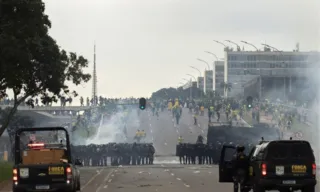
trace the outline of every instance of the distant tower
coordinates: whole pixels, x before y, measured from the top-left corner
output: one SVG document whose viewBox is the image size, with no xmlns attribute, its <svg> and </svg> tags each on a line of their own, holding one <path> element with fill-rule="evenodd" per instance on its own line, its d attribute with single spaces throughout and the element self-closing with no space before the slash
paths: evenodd
<svg viewBox="0 0 320 192">
<path fill-rule="evenodd" d="M 96 46 L 94 42 L 94 64 L 93 68 L 92 83 L 92 93 L 93 105 L 97 105 L 97 99 L 98 101 L 97 94 L 97 81 L 96 66 Z"/>
</svg>

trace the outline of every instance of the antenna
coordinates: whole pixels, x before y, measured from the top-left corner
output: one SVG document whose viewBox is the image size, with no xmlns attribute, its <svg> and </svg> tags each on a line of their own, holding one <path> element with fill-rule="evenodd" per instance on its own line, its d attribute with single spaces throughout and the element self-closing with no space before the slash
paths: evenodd
<svg viewBox="0 0 320 192">
<path fill-rule="evenodd" d="M 96 66 L 96 45 L 94 41 L 94 62 L 92 80 L 92 93 L 93 105 L 97 105 L 97 99 L 98 101 L 97 94 L 97 81 Z"/>
</svg>

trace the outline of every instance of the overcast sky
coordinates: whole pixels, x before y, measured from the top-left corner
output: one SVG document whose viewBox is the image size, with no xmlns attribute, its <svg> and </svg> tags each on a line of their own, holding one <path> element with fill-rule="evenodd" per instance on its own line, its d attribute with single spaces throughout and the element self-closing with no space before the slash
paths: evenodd
<svg viewBox="0 0 320 192">
<path fill-rule="evenodd" d="M 84 55 L 90 62 L 90 73 L 92 72 L 93 60 L 93 45 L 96 40 L 97 48 L 98 94 L 108 97 L 150 96 L 152 92 L 165 87 L 177 87 L 187 73 L 198 75 L 199 73 L 188 66 L 193 65 L 203 71 L 207 65 L 196 60 L 197 56 L 209 62 L 213 62 L 214 58 L 203 51 L 210 51 L 223 58 L 223 51 L 222 46 L 213 42 L 214 39 L 222 41 L 229 39 L 237 42 L 245 40 L 261 48 L 261 43 L 266 43 L 283 50 L 293 50 L 296 43 L 300 42 L 300 50 L 319 50 L 320 0 L 314 0 L 182 0 L 45 0 L 46 6 L 46 12 L 52 22 L 50 33 L 62 48 Z M 91 96 L 92 82 L 75 88 L 84 97 Z M 248 45 L 244 49 L 253 50 Z"/>
</svg>

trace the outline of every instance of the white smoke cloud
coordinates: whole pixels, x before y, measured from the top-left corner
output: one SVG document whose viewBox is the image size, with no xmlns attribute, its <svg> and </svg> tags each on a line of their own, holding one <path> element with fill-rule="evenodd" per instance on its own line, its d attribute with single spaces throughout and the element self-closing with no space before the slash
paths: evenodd
<svg viewBox="0 0 320 192">
<path fill-rule="evenodd" d="M 130 126 L 130 128 L 135 127 L 139 128 L 140 124 L 139 119 L 136 110 L 132 110 L 128 112 L 124 111 L 122 106 L 118 107 L 118 112 L 114 113 L 108 120 L 106 116 L 102 116 L 101 119 L 99 126 L 97 127 L 97 131 L 95 135 L 92 137 L 86 140 L 86 144 L 105 144 L 114 142 L 119 143 L 129 142 L 131 135 L 126 135 L 124 131 L 125 126 L 128 132 L 128 126 Z M 128 136 L 129 138 L 126 137 Z"/>
</svg>

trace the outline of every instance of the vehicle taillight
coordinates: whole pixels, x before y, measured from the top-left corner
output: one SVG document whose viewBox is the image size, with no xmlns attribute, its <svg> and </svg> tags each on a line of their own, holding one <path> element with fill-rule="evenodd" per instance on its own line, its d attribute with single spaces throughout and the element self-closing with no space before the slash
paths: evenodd
<svg viewBox="0 0 320 192">
<path fill-rule="evenodd" d="M 267 165 L 263 163 L 261 166 L 261 172 L 262 176 L 266 176 L 267 174 Z"/>
<path fill-rule="evenodd" d="M 67 183 L 70 183 L 70 179 L 72 179 L 72 169 L 69 167 L 67 167 L 66 170 L 67 179 Z"/>
<path fill-rule="evenodd" d="M 317 170 L 316 165 L 315 163 L 313 164 L 312 165 L 312 171 L 313 175 L 316 175 L 316 168 Z"/>
<path fill-rule="evenodd" d="M 13 170 L 13 181 L 16 182 L 18 181 L 18 171 L 15 167 Z"/>
</svg>

